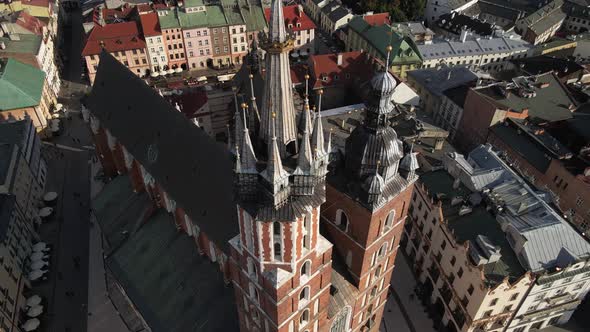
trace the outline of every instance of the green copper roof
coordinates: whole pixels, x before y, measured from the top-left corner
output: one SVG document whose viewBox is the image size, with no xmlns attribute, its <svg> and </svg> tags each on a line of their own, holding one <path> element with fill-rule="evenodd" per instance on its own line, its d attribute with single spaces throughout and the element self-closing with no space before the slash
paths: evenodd
<svg viewBox="0 0 590 332">
<path fill-rule="evenodd" d="M 387 55 L 386 48 L 389 44 L 393 47 L 390 60 L 391 65 L 392 64 L 420 63 L 422 60 L 415 44 L 409 37 L 406 37 L 393 30 L 389 25 L 373 26 L 369 25 L 362 17 L 354 17 L 349 23 L 349 28 L 356 32 L 374 48 L 376 49 L 381 59 L 385 60 Z"/>
<path fill-rule="evenodd" d="M 239 5 L 240 13 L 241 11 L 242 16 L 246 22 L 247 27 L 247 31 L 261 31 L 267 28 L 267 23 L 264 15 L 264 11 L 260 3 L 253 3 L 246 0 L 237 0 Z"/>
<path fill-rule="evenodd" d="M 212 27 L 217 26 L 221 26 L 229 24 L 222 10 L 221 6 L 216 5 L 214 6 L 207 6 L 207 15 L 208 25 Z"/>
<path fill-rule="evenodd" d="M 19 40 L 12 40 L 6 37 L 0 37 L 0 42 L 4 42 L 6 48 L 3 50 L 0 49 L 0 55 L 7 53 L 21 53 L 32 54 L 37 55 L 41 44 L 41 37 L 33 34 L 18 34 Z"/>
<path fill-rule="evenodd" d="M 182 10 L 173 9 L 166 11 L 168 15 L 158 15 L 159 22 L 162 29 L 179 28 L 215 27 L 233 25 L 241 25 L 245 24 L 247 27 L 247 31 L 261 31 L 267 27 L 262 6 L 258 3 L 249 3 L 245 0 L 222 0 L 222 6 L 216 5 L 210 5 L 206 6 L 206 12 L 201 12 L 187 13 Z M 194 7 L 203 5 L 202 0 L 188 0 L 191 2 L 185 2 L 185 7 Z"/>
<path fill-rule="evenodd" d="M 0 60 L 0 111 L 4 111 L 21 108 L 35 106 L 40 103 L 45 76 L 43 71 L 15 60 L 4 58 Z"/>
<path fill-rule="evenodd" d="M 174 9 L 167 11 L 167 15 L 158 15 L 160 25 L 162 29 L 179 28 L 213 27 L 218 26 L 228 25 L 226 18 L 220 6 L 214 5 L 210 6 L 206 6 L 206 12 L 199 12 L 187 13 L 182 10 Z"/>
<path fill-rule="evenodd" d="M 204 6 L 204 2 L 201 0 L 185 0 L 184 3 L 184 7 L 189 7 L 187 8 L 194 7 Z"/>
</svg>

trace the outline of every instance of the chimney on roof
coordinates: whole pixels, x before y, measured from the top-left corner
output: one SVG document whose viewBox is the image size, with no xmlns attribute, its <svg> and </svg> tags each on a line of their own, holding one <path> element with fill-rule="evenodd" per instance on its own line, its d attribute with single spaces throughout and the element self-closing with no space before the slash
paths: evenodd
<svg viewBox="0 0 590 332">
<path fill-rule="evenodd" d="M 337 65 L 340 66 L 342 65 L 342 53 L 338 53 L 340 54 L 337 54 Z"/>
<path fill-rule="evenodd" d="M 300 3 L 297 7 L 297 13 L 298 17 L 302 17 L 303 13 L 303 8 L 301 4 Z"/>
<path fill-rule="evenodd" d="M 468 30 L 464 28 L 461 31 L 460 37 L 460 41 L 463 43 L 465 42 L 468 34 Z"/>
</svg>

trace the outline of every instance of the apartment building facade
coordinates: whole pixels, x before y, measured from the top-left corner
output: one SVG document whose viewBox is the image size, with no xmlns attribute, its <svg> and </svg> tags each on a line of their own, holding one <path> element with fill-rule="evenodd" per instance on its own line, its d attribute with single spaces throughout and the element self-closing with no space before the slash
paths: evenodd
<svg viewBox="0 0 590 332">
<path fill-rule="evenodd" d="M 474 149 L 467 158 L 455 153 L 443 157 L 444 169 L 426 173 L 421 176 L 422 186 L 417 189 L 411 204 L 412 226 L 406 227 L 404 246 L 420 278 L 423 295 L 439 287 L 436 281 L 442 276 L 441 301 L 430 298 L 436 311 L 440 312 L 442 324 L 454 323 L 457 330 L 512 331 L 522 332 L 565 323 L 588 291 L 588 260 L 590 256 L 590 244 L 568 224 L 530 187 L 493 150 L 489 144 Z M 478 287 L 473 287 L 473 281 L 480 282 L 486 296 L 477 297 Z M 467 311 L 455 310 L 452 299 L 463 304 Z M 544 236 L 549 236 L 553 242 L 549 247 Z M 425 255 L 431 248 L 435 248 L 431 257 Z M 474 268 L 480 271 L 471 275 Z M 467 294 L 461 293 L 467 287 Z M 477 311 L 470 311 L 469 306 Z"/>
<path fill-rule="evenodd" d="M 144 36 L 139 32 L 138 27 L 136 22 L 131 22 L 127 22 L 102 25 L 98 25 L 93 28 L 88 37 L 85 45 L 82 51 L 82 55 L 85 59 L 90 82 L 93 84 L 99 62 L 99 55 L 104 50 L 112 55 L 119 61 L 140 77 L 145 76 L 150 69 Z"/>
<path fill-rule="evenodd" d="M 168 69 L 168 56 L 163 38 L 162 32 L 160 27 L 157 13 L 150 12 L 145 14 L 140 14 L 140 20 L 143 34 L 145 38 L 147 55 L 150 66 L 150 72 L 154 73 L 155 72 L 159 73 Z"/>
<path fill-rule="evenodd" d="M 0 312 L 0 326 L 4 331 L 15 332 L 21 331 L 21 313 L 25 308 L 26 299 L 23 293 L 26 287 L 30 287 L 30 284 L 26 277 L 23 273 L 25 260 L 32 251 L 32 242 L 37 236 L 30 222 L 21 212 L 13 195 L 0 194 L 0 222 L 4 226 L 0 235 L 0 255 L 3 267 L 0 271 L 0 302 L 3 308 Z"/>
<path fill-rule="evenodd" d="M 436 40 L 429 44 L 418 45 L 418 49 L 423 59 L 422 68 L 433 68 L 443 64 L 451 66 L 456 65 L 465 65 L 474 68 L 481 67 L 488 71 L 500 71 L 506 68 L 507 64 L 506 60 L 513 59 L 523 58 L 529 55 L 529 50 L 533 45 L 515 36 L 501 37 L 491 36 L 488 38 L 473 37 L 470 33 L 463 31 L 459 40 L 455 41 L 441 40 Z"/>
</svg>

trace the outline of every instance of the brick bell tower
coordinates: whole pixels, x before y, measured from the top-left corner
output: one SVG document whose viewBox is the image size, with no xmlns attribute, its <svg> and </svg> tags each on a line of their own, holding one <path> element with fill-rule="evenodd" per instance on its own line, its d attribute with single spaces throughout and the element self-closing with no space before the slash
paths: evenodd
<svg viewBox="0 0 590 332">
<path fill-rule="evenodd" d="M 254 116 L 252 108 L 245 103 L 236 108 L 232 150 L 235 154 L 235 185 L 238 204 L 237 209 L 240 234 L 230 241 L 231 254 L 230 261 L 231 277 L 235 291 L 241 331 L 279 331 L 284 332 L 307 331 L 324 331 L 327 318 L 327 309 L 330 297 L 331 273 L 331 244 L 319 234 L 320 205 L 325 201 L 325 182 L 330 146 L 329 140 L 325 141 L 321 118 L 318 113 L 312 124 L 311 115 L 307 101 L 301 120 L 307 124 L 298 134 L 296 126 L 287 53 L 293 48 L 293 40 L 286 34 L 281 0 L 274 0 L 271 7 L 270 29 L 268 35 L 261 39 L 261 45 L 266 51 L 266 76 L 262 111 L 258 121 L 253 121 Z M 293 153 L 293 146 L 286 147 L 294 141 L 299 148 L 298 153 Z M 259 135 L 252 135 L 249 128 L 258 125 L 253 131 Z"/>
<path fill-rule="evenodd" d="M 395 106 L 390 99 L 396 87 L 396 79 L 385 69 L 376 73 L 366 87 L 366 114 L 363 123 L 357 127 L 346 140 L 344 160 L 336 165 L 327 180 L 328 184 L 326 190 L 327 200 L 322 213 L 322 225 L 330 241 L 335 245 L 335 255 L 341 256 L 358 289 L 358 294 L 352 314 L 351 331 L 378 331 L 388 293 L 398 246 L 412 193 L 418 166 L 416 154 L 411 151 L 404 155 L 404 147 L 391 125 L 392 119 L 396 114 Z M 391 46 L 387 46 L 388 59 L 391 51 Z"/>
</svg>

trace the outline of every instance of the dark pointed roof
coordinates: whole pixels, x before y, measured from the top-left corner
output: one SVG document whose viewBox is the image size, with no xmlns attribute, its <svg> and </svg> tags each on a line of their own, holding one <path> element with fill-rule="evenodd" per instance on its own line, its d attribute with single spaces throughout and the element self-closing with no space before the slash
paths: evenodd
<svg viewBox="0 0 590 332">
<path fill-rule="evenodd" d="M 239 233 L 233 196 L 233 162 L 226 148 L 209 137 L 206 133 L 195 126 L 142 80 L 106 52 L 100 55 L 100 63 L 92 91 L 87 100 L 87 105 L 92 115 L 99 119 L 102 125 L 109 130 L 140 164 L 148 171 L 176 202 L 213 242 L 222 249 L 227 250 L 227 241 Z M 156 158 L 148 159 L 148 149 L 155 153 Z"/>
</svg>

